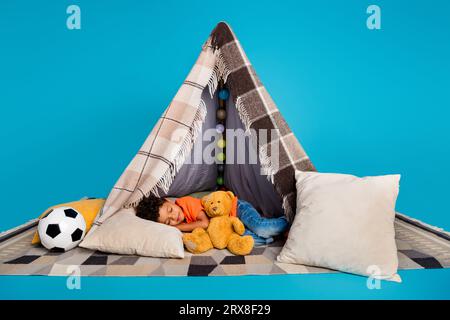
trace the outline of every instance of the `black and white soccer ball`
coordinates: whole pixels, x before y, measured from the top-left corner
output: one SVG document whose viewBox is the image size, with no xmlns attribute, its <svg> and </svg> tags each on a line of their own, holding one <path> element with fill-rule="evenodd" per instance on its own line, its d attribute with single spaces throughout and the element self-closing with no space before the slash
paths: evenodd
<svg viewBox="0 0 450 320">
<path fill-rule="evenodd" d="M 59 207 L 51 210 L 39 221 L 38 228 L 39 237 L 43 246 L 48 249 L 54 251 L 61 251 L 61 252 L 70 250 L 78 245 L 85 236 L 86 228 L 86 223 L 84 217 L 77 211 L 73 208 L 69 207 Z"/>
</svg>

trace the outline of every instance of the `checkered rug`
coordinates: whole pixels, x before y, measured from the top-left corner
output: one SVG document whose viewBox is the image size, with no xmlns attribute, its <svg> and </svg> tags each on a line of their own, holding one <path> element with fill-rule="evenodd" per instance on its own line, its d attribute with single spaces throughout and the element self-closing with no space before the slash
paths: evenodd
<svg viewBox="0 0 450 320">
<path fill-rule="evenodd" d="M 255 247 L 249 256 L 234 256 L 226 250 L 212 250 L 200 255 L 186 254 L 184 259 L 155 258 L 109 254 L 77 248 L 65 253 L 54 253 L 48 251 L 40 245 L 34 246 L 30 244 L 36 227 L 29 227 L 16 231 L 12 234 L 7 232 L 0 235 L 0 275 L 44 275 L 67 276 L 74 272 L 74 265 L 82 276 L 204 276 L 227 275 L 260 275 L 283 274 L 328 273 L 337 271 L 307 266 L 281 263 L 276 262 L 276 257 L 283 247 L 283 241 L 278 241 L 267 246 Z M 399 262 L 399 269 L 413 269 L 450 268 L 450 237 L 448 233 L 439 230 L 403 216 L 398 216 L 395 223 Z"/>
</svg>

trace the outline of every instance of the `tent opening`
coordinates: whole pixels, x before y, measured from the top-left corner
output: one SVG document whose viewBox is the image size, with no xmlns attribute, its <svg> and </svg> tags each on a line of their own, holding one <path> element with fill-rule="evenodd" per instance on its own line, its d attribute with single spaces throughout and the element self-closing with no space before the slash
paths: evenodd
<svg viewBox="0 0 450 320">
<path fill-rule="evenodd" d="M 271 183 L 266 176 L 261 174 L 261 169 L 258 157 L 250 164 L 250 138 L 245 136 L 245 147 L 239 144 L 239 139 L 235 133 L 237 129 L 241 132 L 246 131 L 233 102 L 233 97 L 227 98 L 226 109 L 225 134 L 227 145 L 233 148 L 226 147 L 226 157 L 224 169 L 224 185 L 226 189 L 233 191 L 238 198 L 250 202 L 264 217 L 277 217 L 283 215 L 282 200 Z M 201 191 L 213 191 L 218 190 L 217 180 L 218 174 L 216 161 L 211 162 L 206 159 L 215 159 L 214 150 L 211 146 L 214 142 L 215 137 L 210 134 L 215 131 L 217 122 L 216 117 L 216 112 L 219 107 L 217 89 L 212 98 L 207 87 L 202 91 L 202 98 L 206 106 L 206 116 L 201 131 L 184 163 L 176 175 L 167 193 L 159 189 L 159 194 L 163 196 L 178 197 Z M 245 162 L 241 163 L 244 156 Z M 242 152 L 247 153 L 242 156 Z M 238 162 L 238 157 L 242 158 Z"/>
</svg>

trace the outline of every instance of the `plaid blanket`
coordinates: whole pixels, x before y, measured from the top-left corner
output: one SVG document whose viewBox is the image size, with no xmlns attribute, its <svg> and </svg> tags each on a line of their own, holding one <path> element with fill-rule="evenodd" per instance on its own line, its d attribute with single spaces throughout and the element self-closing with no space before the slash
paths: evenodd
<svg viewBox="0 0 450 320">
<path fill-rule="evenodd" d="M 259 135 L 262 129 L 276 129 L 277 135 L 270 134 L 266 145 L 258 147 L 259 158 L 262 166 L 280 196 L 283 200 L 283 208 L 288 219 L 293 222 L 296 206 L 295 169 L 306 171 L 315 171 L 314 167 L 304 150 L 279 111 L 276 105 L 260 80 L 234 33 L 226 23 L 220 22 L 211 34 L 211 42 L 214 48 L 220 52 L 220 56 L 223 60 L 228 70 L 227 85 L 246 130 L 252 129 L 253 134 Z M 270 145 L 278 143 L 278 154 L 272 156 Z M 271 167 L 271 160 L 275 156 L 278 163 L 276 168 Z"/>
<path fill-rule="evenodd" d="M 114 186 L 109 195 L 102 210 L 94 223 L 91 233 L 107 219 L 123 207 L 136 206 L 143 197 L 152 193 L 158 196 L 158 189 L 167 192 L 173 180 L 189 153 L 197 136 L 201 131 L 201 127 L 206 115 L 206 105 L 200 96 L 207 86 L 212 97 L 220 80 L 226 82 L 246 129 L 277 129 L 279 134 L 270 137 L 266 145 L 259 148 L 259 158 L 262 166 L 269 173 L 268 177 L 283 200 L 283 207 L 288 218 L 292 221 L 295 211 L 296 200 L 294 170 L 315 170 L 303 149 L 284 120 L 275 104 L 260 81 L 234 34 L 226 23 L 221 22 L 214 29 L 204 44 L 198 59 L 172 101 L 162 115 L 144 143 Z M 272 155 L 268 146 L 279 141 L 279 155 Z M 271 167 L 271 156 L 277 156 L 279 165 L 277 170 Z"/>
<path fill-rule="evenodd" d="M 109 194 L 102 210 L 94 223 L 91 233 L 95 231 L 95 228 L 123 207 L 136 206 L 142 198 L 152 193 L 158 196 L 158 189 L 167 192 L 177 172 L 184 162 L 196 138 L 199 133 L 206 114 L 206 107 L 200 96 L 207 85 L 211 93 L 215 91 L 219 79 L 224 76 L 224 67 L 216 64 L 218 52 L 214 51 L 210 45 L 210 40 L 204 44 L 199 57 L 173 99 L 158 121 L 140 149 L 120 177 Z"/>
</svg>

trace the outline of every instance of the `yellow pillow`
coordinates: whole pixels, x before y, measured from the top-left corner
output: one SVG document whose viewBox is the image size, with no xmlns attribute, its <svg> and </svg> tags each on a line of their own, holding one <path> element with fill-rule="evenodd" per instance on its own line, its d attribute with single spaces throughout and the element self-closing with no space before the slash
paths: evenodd
<svg viewBox="0 0 450 320">
<path fill-rule="evenodd" d="M 62 204 L 53 206 L 44 211 L 39 217 L 39 219 L 46 215 L 49 210 L 52 209 L 64 206 L 72 207 L 77 211 L 84 217 L 86 224 L 86 234 L 90 229 L 94 220 L 101 209 L 104 205 L 105 199 L 86 199 Z M 32 244 L 36 244 L 40 243 L 40 239 L 37 231 L 36 231 L 32 240 Z"/>
</svg>

